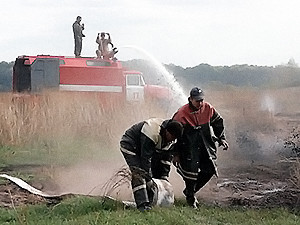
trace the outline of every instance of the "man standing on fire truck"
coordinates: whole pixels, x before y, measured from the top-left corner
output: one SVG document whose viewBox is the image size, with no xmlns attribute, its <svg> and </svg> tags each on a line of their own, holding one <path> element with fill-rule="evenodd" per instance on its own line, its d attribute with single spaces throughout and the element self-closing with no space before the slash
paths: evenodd
<svg viewBox="0 0 300 225">
<path fill-rule="evenodd" d="M 172 150 L 177 138 L 181 137 L 183 131 L 183 127 L 181 123 L 173 120 L 165 120 L 158 118 L 151 118 L 151 119 L 137 123 L 128 129 L 122 137 L 120 143 L 120 149 L 127 163 L 132 174 L 131 184 L 134 197 L 137 207 L 141 211 L 150 210 L 153 199 L 152 187 L 153 183 L 152 178 L 168 180 L 167 179 L 169 175 L 172 158 Z"/>
<path fill-rule="evenodd" d="M 81 57 L 82 43 L 82 37 L 86 37 L 85 36 L 83 33 L 84 28 L 84 24 L 82 23 L 81 25 L 80 23 L 82 19 L 81 16 L 77 16 L 76 20 L 73 24 L 72 26 L 74 35 L 74 43 L 75 41 L 74 53 L 76 58 Z"/>
<path fill-rule="evenodd" d="M 190 92 L 189 103 L 183 106 L 174 114 L 173 119 L 182 123 L 184 127 L 184 131 L 181 139 L 176 144 L 176 149 L 178 149 L 173 159 L 173 163 L 177 168 L 177 172 L 182 176 L 185 183 L 185 188 L 183 192 L 185 194 L 188 205 L 192 206 L 193 208 L 197 208 L 197 200 L 194 195 L 211 179 L 213 175 L 217 175 L 215 161 L 217 157 L 216 153 L 217 149 L 215 143 L 218 142 L 220 146 L 224 146 L 223 150 L 227 150 L 229 146 L 225 139 L 223 119 L 210 103 L 204 102 L 204 94 L 202 90 L 195 86 Z"/>
</svg>

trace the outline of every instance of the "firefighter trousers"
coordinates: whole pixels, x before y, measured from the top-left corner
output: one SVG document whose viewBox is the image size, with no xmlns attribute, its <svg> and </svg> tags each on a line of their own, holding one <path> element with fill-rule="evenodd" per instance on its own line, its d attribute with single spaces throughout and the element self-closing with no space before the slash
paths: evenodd
<svg viewBox="0 0 300 225">
<path fill-rule="evenodd" d="M 128 165 L 131 172 L 131 183 L 133 194 L 137 207 L 138 208 L 144 205 L 151 206 L 153 200 L 154 192 L 153 194 L 154 189 L 152 188 L 153 186 L 153 182 L 150 174 L 148 173 L 144 170 L 140 168 L 140 160 L 138 156 L 130 154 L 128 154 L 122 151 L 123 157 L 124 155 L 125 160 Z"/>
</svg>

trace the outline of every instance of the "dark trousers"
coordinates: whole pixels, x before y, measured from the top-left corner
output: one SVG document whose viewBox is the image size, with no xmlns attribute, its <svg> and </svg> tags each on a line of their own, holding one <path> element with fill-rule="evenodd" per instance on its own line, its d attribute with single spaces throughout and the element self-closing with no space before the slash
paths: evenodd
<svg viewBox="0 0 300 225">
<path fill-rule="evenodd" d="M 201 188 L 205 186 L 205 185 L 212 177 L 216 172 L 215 167 L 212 161 L 208 158 L 202 158 L 200 161 L 200 167 L 199 165 L 200 172 L 198 172 L 197 180 L 184 179 L 186 188 L 185 186 L 184 194 L 187 196 L 194 196 Z"/>
<path fill-rule="evenodd" d="M 77 37 L 75 38 L 74 39 L 75 44 L 74 53 L 76 57 L 77 57 L 81 55 L 82 45 L 82 38 Z"/>
<path fill-rule="evenodd" d="M 137 207 L 139 207 L 142 205 L 150 205 L 152 201 L 153 194 L 151 192 L 151 188 L 147 187 L 151 182 L 151 176 L 144 170 L 140 168 L 140 159 L 137 155 L 132 155 L 122 152 L 123 156 L 124 156 L 125 160 L 129 167 L 131 172 L 131 184 L 134 197 Z"/>
<path fill-rule="evenodd" d="M 193 180 L 191 180 L 185 179 L 185 188 L 184 193 L 187 197 L 190 196 L 192 197 L 193 196 L 203 187 L 204 187 L 207 182 L 211 179 L 214 174 L 215 173 L 209 173 L 200 171 L 197 178 L 197 181 Z"/>
</svg>

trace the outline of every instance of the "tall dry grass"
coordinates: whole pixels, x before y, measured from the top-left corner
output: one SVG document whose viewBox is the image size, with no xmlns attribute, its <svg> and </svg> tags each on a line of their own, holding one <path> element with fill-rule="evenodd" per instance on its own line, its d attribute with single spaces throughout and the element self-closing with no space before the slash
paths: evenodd
<svg viewBox="0 0 300 225">
<path fill-rule="evenodd" d="M 46 92 L 38 95 L 22 95 L 18 96 L 8 93 L 0 93 L 0 145 L 18 146 L 49 145 L 63 146 L 56 149 L 64 149 L 64 143 L 80 142 L 82 140 L 87 140 L 94 144 L 96 150 L 102 145 L 117 145 L 124 131 L 134 123 L 153 117 L 170 118 L 175 111 L 168 112 L 168 106 L 161 107 L 154 101 L 150 101 L 143 104 L 126 104 L 111 98 L 104 98 L 95 93 Z M 281 146 L 285 137 L 289 134 L 286 120 L 295 119 L 300 111 L 300 88 L 295 88 L 276 90 L 264 90 L 227 87 L 223 89 L 206 89 L 206 100 L 216 107 L 225 120 L 226 132 L 231 149 L 225 153 L 219 151 L 220 158 L 219 165 L 225 167 L 247 160 L 251 162 L 257 160 L 265 163 Z M 66 154 L 66 158 L 72 154 Z"/>
<path fill-rule="evenodd" d="M 27 145 L 56 140 L 62 141 L 68 139 L 88 138 L 109 141 L 115 141 L 119 139 L 123 131 L 131 124 L 150 117 L 164 117 L 168 116 L 161 109 L 154 105 L 147 103 L 143 105 L 127 104 L 112 98 L 103 100 L 100 96 L 94 93 L 84 93 L 47 92 L 37 95 L 16 95 L 8 93 L 0 94 L 0 145 Z"/>
<path fill-rule="evenodd" d="M 163 109 L 152 102 L 148 102 L 141 104 L 131 104 L 122 102 L 115 98 L 104 97 L 95 93 L 55 92 L 47 92 L 37 95 L 27 95 L 0 94 L 0 146 L 8 146 L 17 146 L 6 152 L 1 152 L 1 157 L 0 164 L 7 165 L 38 165 L 37 176 L 50 178 L 55 181 L 55 186 L 50 184 L 49 190 L 54 193 L 86 193 L 98 186 L 108 178 L 112 171 L 124 164 L 122 156 L 119 150 L 119 141 L 125 130 L 133 124 L 151 117 L 168 118 Z M 27 167 L 21 167 L 23 173 Z"/>
</svg>

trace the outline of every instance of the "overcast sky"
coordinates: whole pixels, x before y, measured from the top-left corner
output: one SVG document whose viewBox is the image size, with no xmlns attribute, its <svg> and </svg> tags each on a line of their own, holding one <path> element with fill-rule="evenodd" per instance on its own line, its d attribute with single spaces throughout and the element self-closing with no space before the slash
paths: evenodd
<svg viewBox="0 0 300 225">
<path fill-rule="evenodd" d="M 274 66 L 287 63 L 290 58 L 295 59 L 296 63 L 300 62 L 300 0 L 156 0 L 113 0 L 107 1 L 95 0 L 3 0 L 0 3 L 0 26 L 2 30 L 0 37 L 0 61 L 13 61 L 18 55 L 31 55 L 44 54 L 73 56 L 74 40 L 73 42 L 72 24 L 78 15 L 82 16 L 82 21 L 85 25 L 82 56 L 95 56 L 96 45 L 95 40 L 98 32 L 104 31 L 110 33 L 115 46 L 119 48 L 118 58 L 124 60 L 135 58 L 143 58 L 143 54 L 134 48 L 127 46 L 135 46 L 155 56 L 158 61 L 167 64 L 171 63 L 185 67 L 190 67 L 205 63 L 216 66 L 241 64 Z"/>
</svg>

